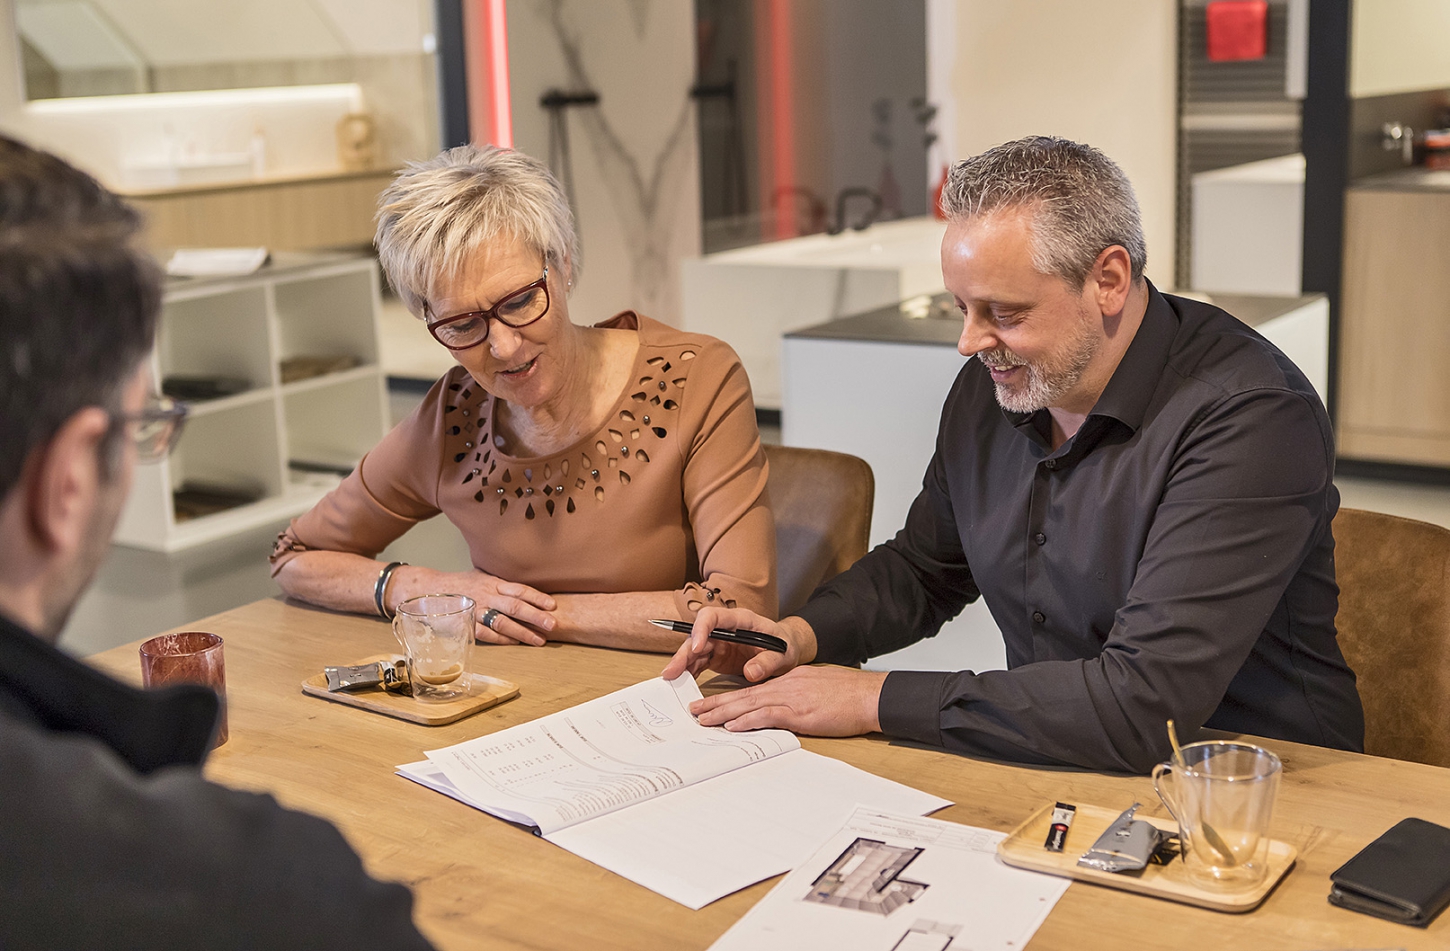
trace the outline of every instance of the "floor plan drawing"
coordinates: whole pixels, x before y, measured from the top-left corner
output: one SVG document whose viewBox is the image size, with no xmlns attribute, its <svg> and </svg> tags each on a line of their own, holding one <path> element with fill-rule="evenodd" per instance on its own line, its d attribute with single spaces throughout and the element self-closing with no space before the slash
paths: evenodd
<svg viewBox="0 0 1450 951">
<path fill-rule="evenodd" d="M 813 883 L 810 891 L 803 900 L 823 904 L 871 912 L 884 916 L 913 901 L 927 889 L 927 884 L 900 878 L 901 874 L 925 849 L 889 845 L 879 840 L 857 837 Z"/>
</svg>

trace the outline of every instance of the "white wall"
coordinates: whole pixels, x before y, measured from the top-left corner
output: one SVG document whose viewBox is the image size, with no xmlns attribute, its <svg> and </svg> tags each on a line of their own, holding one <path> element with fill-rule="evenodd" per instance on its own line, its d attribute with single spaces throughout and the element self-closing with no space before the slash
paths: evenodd
<svg viewBox="0 0 1450 951">
<path fill-rule="evenodd" d="M 1149 275 L 1163 286 L 1172 286 L 1175 224 L 1177 6 L 1167 0 L 956 0 L 955 18 L 957 45 L 952 84 L 956 105 L 954 158 L 968 157 L 1000 143 L 1031 134 L 1056 134 L 1099 147 L 1122 167 L 1137 191 L 1149 253 Z"/>
<path fill-rule="evenodd" d="M 550 158 L 548 115 L 538 100 L 550 88 L 574 90 L 586 85 L 601 94 L 600 106 L 569 108 L 567 121 L 584 265 L 571 300 L 572 318 L 581 323 L 594 323 L 628 307 L 669 323 L 680 323 L 680 259 L 700 254 L 699 168 L 694 106 L 686 96 L 695 74 L 693 5 L 682 1 L 642 3 L 629 0 L 510 0 L 507 6 L 514 147 L 546 161 Z M 571 64 L 566 48 L 578 53 Z"/>
<path fill-rule="evenodd" d="M 1357 98 L 1450 87 L 1450 52 L 1445 45 L 1450 33 L 1450 3 L 1445 0 L 1358 0 L 1353 4 L 1350 49 L 1350 97 Z"/>
</svg>

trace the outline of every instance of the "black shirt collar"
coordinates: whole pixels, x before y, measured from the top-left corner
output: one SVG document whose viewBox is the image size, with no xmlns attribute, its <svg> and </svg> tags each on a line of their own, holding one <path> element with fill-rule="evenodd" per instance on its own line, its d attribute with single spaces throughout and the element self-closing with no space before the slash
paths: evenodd
<svg viewBox="0 0 1450 951">
<path fill-rule="evenodd" d="M 114 680 L 38 638 L 8 618 L 0 614 L 0 714 L 27 721 L 53 732 L 89 735 L 108 746 L 138 772 L 147 773 L 166 765 L 199 765 L 205 757 L 218 722 L 219 700 L 209 688 L 193 685 L 179 685 L 146 692 Z"/>
<path fill-rule="evenodd" d="M 1090 414 L 1116 419 L 1135 431 L 1142 425 L 1152 398 L 1157 391 L 1179 328 L 1180 321 L 1165 297 L 1148 281 L 1148 303 L 1142 322 L 1122 359 Z"/>
</svg>

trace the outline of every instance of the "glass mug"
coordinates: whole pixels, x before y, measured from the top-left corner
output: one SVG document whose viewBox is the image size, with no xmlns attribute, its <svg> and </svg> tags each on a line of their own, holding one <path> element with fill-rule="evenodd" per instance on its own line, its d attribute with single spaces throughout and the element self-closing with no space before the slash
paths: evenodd
<svg viewBox="0 0 1450 951">
<path fill-rule="evenodd" d="M 1267 835 L 1282 768 L 1276 754 L 1252 744 L 1210 740 L 1183 746 L 1181 766 L 1177 759 L 1155 766 L 1152 776 L 1155 790 L 1178 823 L 1184 863 L 1192 880 L 1216 890 L 1243 890 L 1262 883 L 1266 874 L 1269 839 Z"/>
<path fill-rule="evenodd" d="M 440 594 L 416 597 L 402 602 L 398 607 L 392 622 L 393 631 L 405 654 L 414 698 L 424 702 L 447 702 L 468 696 L 470 692 L 469 664 L 475 632 L 475 602 L 467 596 Z"/>
</svg>

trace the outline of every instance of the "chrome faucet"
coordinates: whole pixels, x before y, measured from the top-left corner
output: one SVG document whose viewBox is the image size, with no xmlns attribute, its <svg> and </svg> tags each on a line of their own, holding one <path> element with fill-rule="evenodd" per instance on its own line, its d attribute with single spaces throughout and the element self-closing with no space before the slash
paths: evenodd
<svg viewBox="0 0 1450 951">
<path fill-rule="evenodd" d="M 1382 125 L 1382 138 L 1381 143 L 1383 151 L 1391 151 L 1400 150 L 1404 165 L 1413 165 L 1414 129 L 1410 126 L 1400 122 L 1387 122 Z"/>
<path fill-rule="evenodd" d="M 858 186 L 843 189 L 836 195 L 835 216 L 834 224 L 828 229 L 828 233 L 834 235 L 843 232 L 846 226 L 845 212 L 848 199 L 856 196 L 869 198 L 872 204 L 870 209 L 864 217 L 850 227 L 858 231 L 864 230 L 872 224 L 881 213 L 883 205 L 880 195 L 870 189 Z"/>
</svg>

